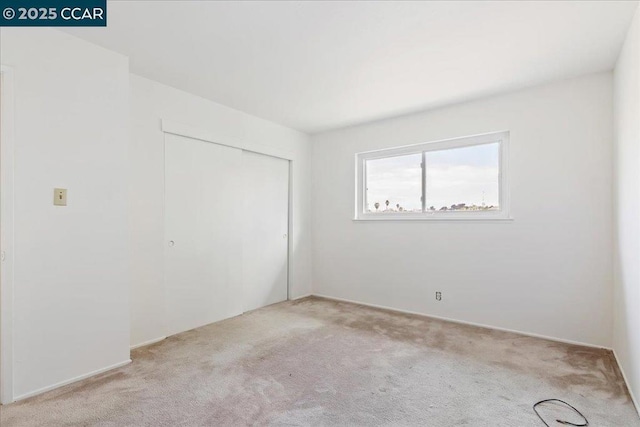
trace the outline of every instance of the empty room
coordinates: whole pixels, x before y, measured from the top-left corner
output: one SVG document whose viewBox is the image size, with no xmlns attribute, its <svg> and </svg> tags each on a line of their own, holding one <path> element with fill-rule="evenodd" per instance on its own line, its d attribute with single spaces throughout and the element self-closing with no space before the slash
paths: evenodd
<svg viewBox="0 0 640 427">
<path fill-rule="evenodd" d="M 0 426 L 474 426 L 569 426 L 640 427 L 640 13 L 638 1 L 206 1 L 0 0 Z"/>
</svg>

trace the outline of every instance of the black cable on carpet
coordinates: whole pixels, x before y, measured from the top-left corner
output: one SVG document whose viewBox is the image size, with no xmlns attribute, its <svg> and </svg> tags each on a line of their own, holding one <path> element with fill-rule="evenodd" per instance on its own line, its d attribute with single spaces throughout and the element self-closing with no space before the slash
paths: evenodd
<svg viewBox="0 0 640 427">
<path fill-rule="evenodd" d="M 556 419 L 557 422 L 566 425 L 580 427 L 588 426 L 589 423 L 586 417 L 577 409 L 568 403 L 562 400 L 558 399 L 546 399 L 538 402 L 533 405 L 533 409 L 536 414 L 540 419 L 547 427 L 551 427 L 543 418 L 539 413 L 537 409 L 538 405 L 549 402 L 559 402 L 565 405 L 570 408 L 581 417 L 584 419 L 584 422 L 580 424 L 558 419 Z"/>
</svg>

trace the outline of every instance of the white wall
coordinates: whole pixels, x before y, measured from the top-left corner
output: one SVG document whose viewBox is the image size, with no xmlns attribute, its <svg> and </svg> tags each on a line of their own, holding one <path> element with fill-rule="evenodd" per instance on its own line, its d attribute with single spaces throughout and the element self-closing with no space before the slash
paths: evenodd
<svg viewBox="0 0 640 427">
<path fill-rule="evenodd" d="M 129 192 L 132 206 L 131 224 L 132 270 L 133 283 L 131 305 L 132 315 L 131 342 L 134 346 L 166 335 L 164 319 L 163 258 L 164 245 L 163 230 L 163 214 L 164 140 L 160 125 L 162 118 L 205 130 L 217 140 L 226 144 L 259 144 L 293 152 L 293 248 L 291 285 L 293 298 L 311 293 L 311 245 L 310 224 L 311 188 L 310 141 L 306 135 L 153 81 L 132 74 L 131 80 L 132 132 L 131 153 L 132 178 Z"/>
<path fill-rule="evenodd" d="M 618 359 L 626 375 L 628 383 L 637 400 L 640 396 L 640 11 L 636 14 L 614 71 L 614 85 L 615 183 L 614 222 L 615 235 L 614 246 L 615 264 L 614 324 L 613 345 Z"/>
<path fill-rule="evenodd" d="M 611 346 L 612 312 L 612 187 L 612 74 L 604 73 L 533 88 L 519 92 L 313 136 L 313 165 L 314 293 L 329 296 L 603 346 Z M 510 164 L 512 222 L 357 222 L 352 220 L 354 209 L 354 154 L 358 152 L 502 130 L 511 131 Z M 434 291 L 443 291 L 443 301 L 435 302 Z"/>
<path fill-rule="evenodd" d="M 129 241 L 127 225 L 128 208 L 127 187 L 128 105 L 129 79 L 127 58 L 54 30 L 33 28 L 2 28 L 0 34 L 0 63 L 13 67 L 15 107 L 15 202 L 14 206 L 15 238 L 14 267 L 13 330 L 14 383 L 13 395 L 17 398 L 70 379 L 127 361 L 129 357 Z M 68 207 L 56 207 L 52 204 L 54 187 L 68 188 Z"/>
</svg>

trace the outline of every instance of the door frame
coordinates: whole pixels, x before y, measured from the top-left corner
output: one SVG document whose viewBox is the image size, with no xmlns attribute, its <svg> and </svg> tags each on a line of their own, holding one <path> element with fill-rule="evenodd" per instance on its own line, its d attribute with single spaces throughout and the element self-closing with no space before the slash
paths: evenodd
<svg viewBox="0 0 640 427">
<path fill-rule="evenodd" d="M 184 124 L 164 119 L 161 119 L 161 129 L 166 134 L 171 134 L 188 138 L 230 147 L 282 159 L 288 161 L 289 170 L 288 195 L 287 260 L 287 300 L 292 300 L 292 279 L 293 237 L 293 170 L 295 158 L 295 154 L 291 151 L 257 143 L 242 141 L 220 141 L 214 132 Z"/>
<path fill-rule="evenodd" d="M 5 404 L 13 402 L 13 295 L 14 251 L 14 145 L 15 131 L 14 127 L 15 115 L 14 92 L 14 72 L 11 67 L 0 64 L 0 121 L 0 250 L 2 254 L 0 272 L 0 403 Z"/>
</svg>

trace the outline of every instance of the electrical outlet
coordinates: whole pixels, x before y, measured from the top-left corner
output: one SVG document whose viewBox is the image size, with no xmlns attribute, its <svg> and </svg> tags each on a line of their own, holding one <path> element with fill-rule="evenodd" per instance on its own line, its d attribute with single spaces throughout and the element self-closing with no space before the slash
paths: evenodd
<svg viewBox="0 0 640 427">
<path fill-rule="evenodd" d="M 437 301 L 441 301 L 442 299 L 442 293 L 440 291 L 436 291 L 436 293 L 435 297 Z"/>
</svg>

